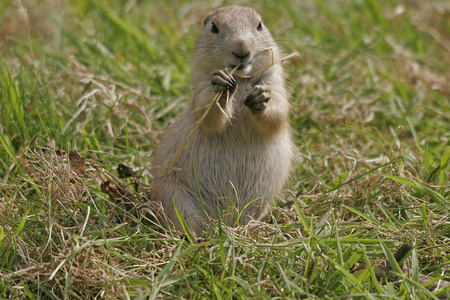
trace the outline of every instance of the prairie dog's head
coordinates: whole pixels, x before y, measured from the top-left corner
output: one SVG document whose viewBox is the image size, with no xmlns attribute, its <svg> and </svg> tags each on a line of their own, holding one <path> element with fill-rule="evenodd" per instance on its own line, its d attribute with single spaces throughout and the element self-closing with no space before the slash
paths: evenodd
<svg viewBox="0 0 450 300">
<path fill-rule="evenodd" d="M 227 68 L 232 69 L 239 65 L 236 74 L 246 75 L 256 71 L 259 67 L 268 65 L 272 59 L 270 51 L 262 51 L 270 47 L 275 53 L 278 48 L 270 33 L 264 24 L 260 15 L 252 8 L 233 5 L 216 9 L 207 16 L 204 21 L 204 25 L 201 36 L 194 53 L 194 63 L 213 69 L 220 69 Z"/>
</svg>

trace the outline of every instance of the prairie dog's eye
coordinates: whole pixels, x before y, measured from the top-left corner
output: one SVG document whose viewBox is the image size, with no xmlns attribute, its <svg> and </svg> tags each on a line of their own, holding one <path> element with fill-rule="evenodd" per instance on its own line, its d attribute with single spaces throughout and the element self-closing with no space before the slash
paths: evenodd
<svg viewBox="0 0 450 300">
<path fill-rule="evenodd" d="M 263 29 L 262 24 L 262 22 L 260 21 L 257 27 L 257 30 L 260 31 Z"/>
<path fill-rule="evenodd" d="M 219 29 L 215 23 L 213 22 L 212 21 L 211 31 L 212 33 L 217 34 L 219 33 Z"/>
</svg>

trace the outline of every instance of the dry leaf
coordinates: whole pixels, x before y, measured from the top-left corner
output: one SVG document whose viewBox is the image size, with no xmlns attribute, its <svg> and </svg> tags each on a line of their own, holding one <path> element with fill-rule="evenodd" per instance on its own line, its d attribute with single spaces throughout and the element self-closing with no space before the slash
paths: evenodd
<svg viewBox="0 0 450 300">
<path fill-rule="evenodd" d="M 117 170 L 118 172 L 119 178 L 125 178 L 134 177 L 134 171 L 129 167 L 124 164 L 120 163 L 118 166 Z"/>
<path fill-rule="evenodd" d="M 75 166 L 76 170 L 83 174 L 85 173 L 85 158 L 79 154 L 76 150 L 73 150 L 69 152 L 69 159 Z"/>
</svg>

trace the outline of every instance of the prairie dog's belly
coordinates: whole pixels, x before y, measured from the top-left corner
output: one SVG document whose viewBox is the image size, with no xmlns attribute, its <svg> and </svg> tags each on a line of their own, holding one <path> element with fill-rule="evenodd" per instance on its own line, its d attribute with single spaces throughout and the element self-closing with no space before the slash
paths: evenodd
<svg viewBox="0 0 450 300">
<path fill-rule="evenodd" d="M 200 187 L 213 198 L 222 197 L 226 197 L 232 194 L 236 194 L 244 201 L 248 201 L 261 196 L 268 196 L 277 192 L 273 183 L 277 181 L 274 177 L 281 176 L 282 169 L 285 168 L 278 160 L 282 154 L 283 149 L 280 145 L 280 138 L 278 137 L 271 141 L 265 141 L 255 133 L 242 135 L 231 131 L 238 131 L 243 130 L 238 126 L 229 126 L 224 134 L 200 137 L 191 145 L 193 156 L 193 161 Z M 197 147 L 201 149 L 203 153 L 195 153 Z"/>
</svg>

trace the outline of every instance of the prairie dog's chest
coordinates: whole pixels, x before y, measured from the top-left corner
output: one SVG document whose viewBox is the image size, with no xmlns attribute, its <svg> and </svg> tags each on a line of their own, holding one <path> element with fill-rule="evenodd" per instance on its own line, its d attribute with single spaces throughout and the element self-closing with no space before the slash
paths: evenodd
<svg viewBox="0 0 450 300">
<path fill-rule="evenodd" d="M 237 77 L 235 77 L 238 87 L 236 91 L 235 90 L 234 98 L 237 104 L 242 105 L 244 105 L 244 101 L 253 90 L 254 89 L 256 85 L 260 84 L 261 80 L 261 77 L 245 79 Z"/>
</svg>

